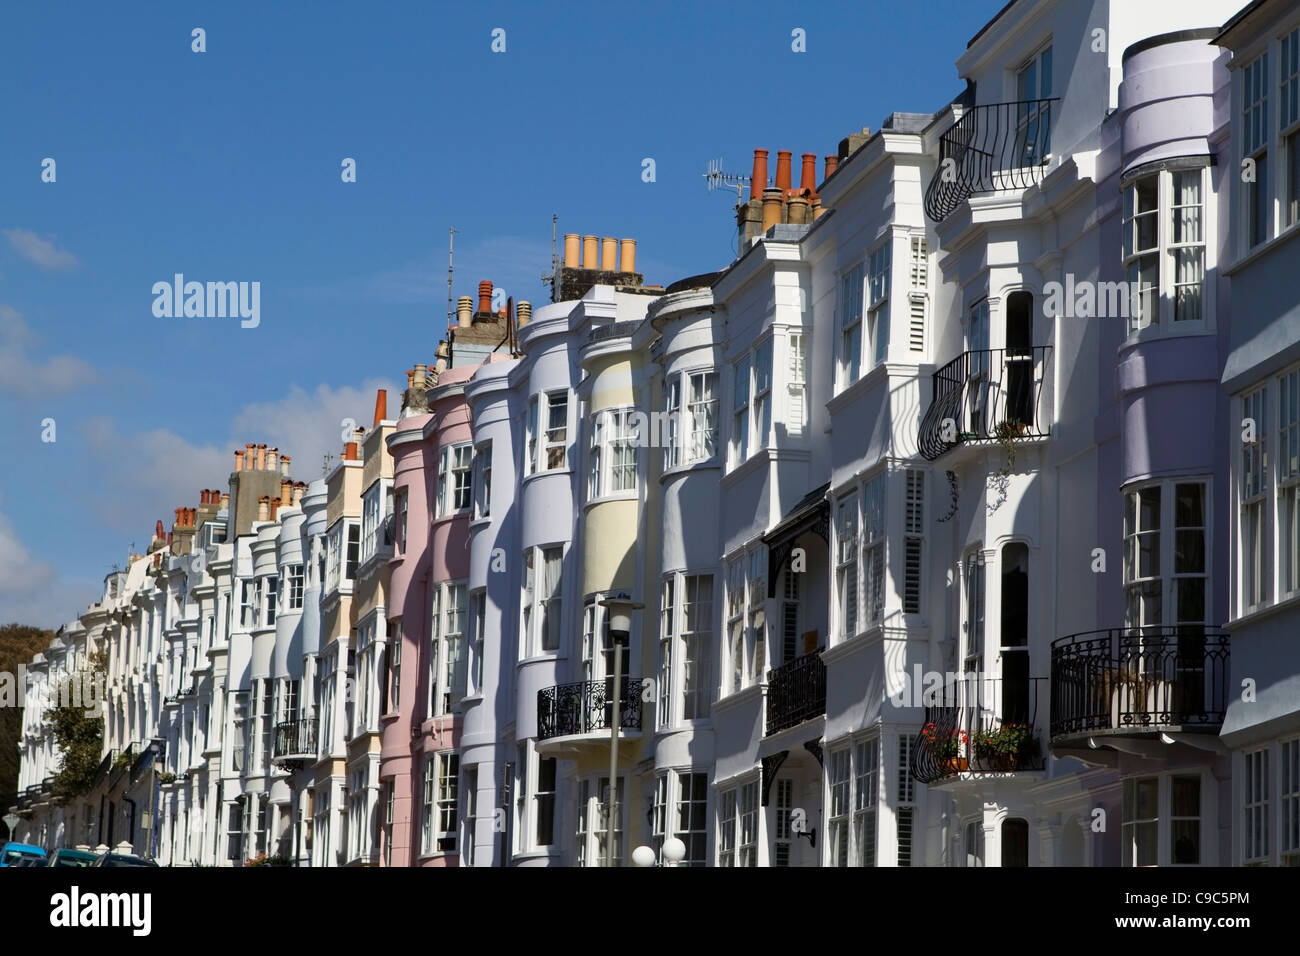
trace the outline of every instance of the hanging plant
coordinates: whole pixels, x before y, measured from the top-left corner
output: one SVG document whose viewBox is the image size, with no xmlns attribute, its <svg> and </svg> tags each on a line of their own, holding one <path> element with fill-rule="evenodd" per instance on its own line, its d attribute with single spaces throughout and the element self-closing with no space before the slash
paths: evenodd
<svg viewBox="0 0 1300 956">
<path fill-rule="evenodd" d="M 998 422 L 993 430 L 995 438 L 1006 454 L 1006 463 L 1004 467 L 990 475 L 998 497 L 989 507 L 989 514 L 993 513 L 1006 501 L 1010 475 L 1015 467 L 1016 455 L 1015 439 L 1024 437 L 1028 430 L 1026 423 L 1014 418 Z"/>
<path fill-rule="evenodd" d="M 946 474 L 949 483 L 951 503 L 949 512 L 944 516 L 937 519 L 938 522 L 945 522 L 956 516 L 958 505 L 958 482 L 956 472 L 947 469 Z"/>
</svg>

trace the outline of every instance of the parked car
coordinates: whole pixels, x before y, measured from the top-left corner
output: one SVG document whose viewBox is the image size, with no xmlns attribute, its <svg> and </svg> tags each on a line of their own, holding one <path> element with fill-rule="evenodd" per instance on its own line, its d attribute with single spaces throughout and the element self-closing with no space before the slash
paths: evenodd
<svg viewBox="0 0 1300 956">
<path fill-rule="evenodd" d="M 157 867 L 158 863 L 134 855 L 108 852 L 99 856 L 91 865 L 97 867 Z"/>
<path fill-rule="evenodd" d="M 60 848 L 49 858 L 48 867 L 91 867 L 95 862 L 98 856 L 93 852 L 67 848 Z"/>
<path fill-rule="evenodd" d="M 36 860 L 40 860 L 43 866 L 47 856 L 45 849 L 41 847 L 11 841 L 4 844 L 0 849 L 0 867 L 8 867 L 26 865 Z"/>
</svg>

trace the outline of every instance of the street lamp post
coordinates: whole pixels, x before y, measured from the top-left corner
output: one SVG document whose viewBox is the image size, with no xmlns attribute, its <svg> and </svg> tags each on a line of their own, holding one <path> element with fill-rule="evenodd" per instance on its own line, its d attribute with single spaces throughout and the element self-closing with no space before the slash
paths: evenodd
<svg viewBox="0 0 1300 956">
<path fill-rule="evenodd" d="M 622 673 L 622 660 L 625 647 L 630 646 L 631 612 L 643 609 L 645 605 L 633 601 L 626 591 L 598 602 L 607 609 L 611 642 L 614 646 L 614 679 L 610 735 L 610 774 L 607 801 L 605 866 L 610 867 L 614 865 L 615 813 L 618 779 L 618 751 Z"/>
</svg>

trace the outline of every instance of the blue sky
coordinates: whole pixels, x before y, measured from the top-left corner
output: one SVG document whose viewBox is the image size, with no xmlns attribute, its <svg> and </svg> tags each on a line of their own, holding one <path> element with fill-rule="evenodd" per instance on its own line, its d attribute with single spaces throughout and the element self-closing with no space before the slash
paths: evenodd
<svg viewBox="0 0 1300 956">
<path fill-rule="evenodd" d="M 455 295 L 470 295 L 485 277 L 518 298 L 547 301 L 540 277 L 549 268 L 552 213 L 561 231 L 638 239 L 638 270 L 659 285 L 726 266 L 734 254 L 733 192 L 706 193 L 702 174 L 712 157 L 747 174 L 754 147 L 795 152 L 832 153 L 848 132 L 878 125 L 889 112 L 935 110 L 963 88 L 952 62 L 1004 0 L 782 3 L 557 3 L 9 3 L 0 12 L 0 353 L 0 440 L 10 453 L 0 477 L 0 618 L 57 627 L 95 600 L 103 573 L 148 543 L 154 521 L 197 502 L 200 487 L 224 487 L 236 447 L 263 440 L 293 455 L 295 478 L 314 479 L 348 415 L 368 425 L 376 387 L 397 388 L 411 364 L 429 362 L 445 328 L 448 227 L 457 228 Z M 261 282 L 261 325 L 245 330 L 236 319 L 154 318 L 151 287 L 178 272 L 193 280 Z M 357 183 L 340 182 L 342 158 L 356 159 Z M 55 158 L 57 182 L 41 182 L 43 158 Z M 206 30 L 206 53 L 190 50 L 194 27 Z M 790 49 L 795 28 L 806 30 L 807 53 Z M 505 53 L 491 52 L 493 29 L 505 29 Z M 641 181 L 645 157 L 655 159 L 656 182 Z M 55 419 L 55 442 L 40 441 L 45 418 Z"/>
</svg>

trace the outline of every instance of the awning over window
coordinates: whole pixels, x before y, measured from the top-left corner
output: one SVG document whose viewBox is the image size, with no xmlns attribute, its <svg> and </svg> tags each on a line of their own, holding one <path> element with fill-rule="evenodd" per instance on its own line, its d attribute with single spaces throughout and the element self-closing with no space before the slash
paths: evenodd
<svg viewBox="0 0 1300 956">
<path fill-rule="evenodd" d="M 820 536 L 829 548 L 829 504 L 825 496 L 830 486 L 828 482 L 805 495 L 779 524 L 762 538 L 768 548 L 769 564 L 767 579 L 768 597 L 775 597 L 778 576 L 788 561 L 798 539 L 806 533 L 811 532 Z"/>
</svg>

